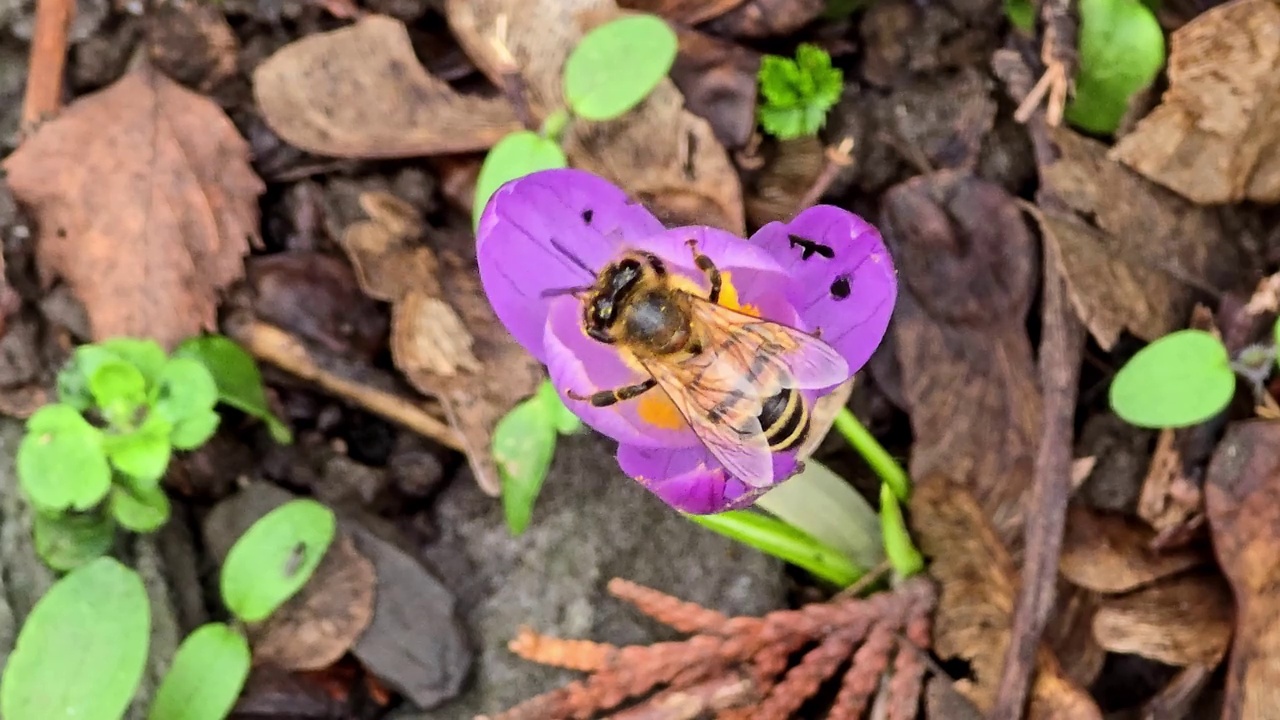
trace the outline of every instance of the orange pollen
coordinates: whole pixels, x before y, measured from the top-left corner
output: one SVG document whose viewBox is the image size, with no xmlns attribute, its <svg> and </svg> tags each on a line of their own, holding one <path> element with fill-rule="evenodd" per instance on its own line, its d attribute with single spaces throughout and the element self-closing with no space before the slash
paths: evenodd
<svg viewBox="0 0 1280 720">
<path fill-rule="evenodd" d="M 686 425 L 684 418 L 665 392 L 660 389 L 656 388 L 638 397 L 636 411 L 639 418 L 646 423 L 663 430 L 677 430 Z"/>
<path fill-rule="evenodd" d="M 760 317 L 760 310 L 752 304 L 741 304 L 736 286 L 732 283 L 731 271 L 724 271 L 721 275 L 721 288 L 719 300 L 719 305 L 756 317 Z"/>
</svg>

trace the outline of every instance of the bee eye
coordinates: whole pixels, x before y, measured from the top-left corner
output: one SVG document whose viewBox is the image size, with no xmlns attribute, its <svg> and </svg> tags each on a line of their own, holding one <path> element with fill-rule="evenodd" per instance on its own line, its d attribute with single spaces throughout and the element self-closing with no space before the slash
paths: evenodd
<svg viewBox="0 0 1280 720">
<path fill-rule="evenodd" d="M 601 320 L 610 320 L 613 314 L 612 309 L 608 307 L 603 307 L 598 313 Z"/>
</svg>

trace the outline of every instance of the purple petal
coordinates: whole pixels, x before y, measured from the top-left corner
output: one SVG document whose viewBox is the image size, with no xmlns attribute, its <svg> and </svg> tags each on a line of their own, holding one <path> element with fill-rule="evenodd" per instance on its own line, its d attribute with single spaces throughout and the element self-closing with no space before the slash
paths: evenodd
<svg viewBox="0 0 1280 720">
<path fill-rule="evenodd" d="M 645 448 L 621 444 L 616 456 L 622 470 L 675 509 L 692 514 L 709 514 L 748 507 L 772 487 L 750 488 L 736 478 L 729 476 L 704 447 L 677 449 Z M 773 456 L 775 478 L 780 482 L 795 473 L 799 466 L 793 453 L 780 453 Z"/>
<path fill-rule="evenodd" d="M 870 224 L 852 213 L 830 205 L 820 205 L 806 209 L 789 222 L 771 222 L 756 232 L 750 242 L 767 250 L 787 272 L 790 278 L 787 294 L 806 326 L 822 328 L 822 338 L 845 356 L 852 374 L 867 362 L 884 337 L 897 296 L 897 276 L 892 260 L 879 232 Z"/>
<path fill-rule="evenodd" d="M 596 272 L 617 254 L 620 242 L 639 240 L 662 231 L 664 226 L 642 206 L 631 202 L 619 188 L 592 174 L 571 168 L 536 172 L 505 184 L 494 193 L 482 214 L 477 233 L 477 257 L 481 279 L 496 315 L 515 339 L 539 360 L 545 362 L 542 341 L 550 299 L 544 295 L 545 291 L 591 284 Z"/>
</svg>

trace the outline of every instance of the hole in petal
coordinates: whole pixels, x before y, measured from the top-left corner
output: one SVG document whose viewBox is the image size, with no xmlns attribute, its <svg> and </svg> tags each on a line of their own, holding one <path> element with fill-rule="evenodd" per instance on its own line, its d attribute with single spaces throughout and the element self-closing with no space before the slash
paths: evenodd
<svg viewBox="0 0 1280 720">
<path fill-rule="evenodd" d="M 830 292 L 834 299 L 839 300 L 844 300 L 848 298 L 852 291 L 848 275 L 840 275 L 830 284 Z"/>
<path fill-rule="evenodd" d="M 790 247 L 802 249 L 801 260 L 809 260 L 815 254 L 819 255 L 827 259 L 831 259 L 835 257 L 834 249 L 827 245 L 810 240 L 794 234 L 788 234 L 788 238 Z"/>
<path fill-rule="evenodd" d="M 582 210 L 581 217 L 584 223 L 585 224 L 590 225 L 592 221 L 595 212 L 591 209 Z"/>
</svg>

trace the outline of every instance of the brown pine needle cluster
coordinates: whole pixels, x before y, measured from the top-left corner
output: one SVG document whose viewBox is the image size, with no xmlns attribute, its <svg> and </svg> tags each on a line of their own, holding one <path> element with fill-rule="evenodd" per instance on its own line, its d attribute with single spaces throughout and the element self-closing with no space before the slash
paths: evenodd
<svg viewBox="0 0 1280 720">
<path fill-rule="evenodd" d="M 488 720 L 588 720 L 609 712 L 612 720 L 691 720 L 712 715 L 718 720 L 788 720 L 827 683 L 838 677 L 838 688 L 826 716 L 832 720 L 859 720 L 874 702 L 885 720 L 908 720 L 916 717 L 925 671 L 935 593 L 927 578 L 913 578 L 894 589 L 864 599 L 839 597 L 793 610 L 779 610 L 760 617 L 731 617 L 616 577 L 609 585 L 609 591 L 647 615 L 691 637 L 680 641 L 621 647 L 597 642 L 552 638 L 524 628 L 508 647 L 515 653 L 533 662 L 590 673 L 589 677 L 528 700 Z"/>
</svg>

